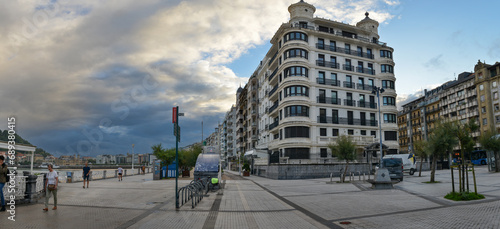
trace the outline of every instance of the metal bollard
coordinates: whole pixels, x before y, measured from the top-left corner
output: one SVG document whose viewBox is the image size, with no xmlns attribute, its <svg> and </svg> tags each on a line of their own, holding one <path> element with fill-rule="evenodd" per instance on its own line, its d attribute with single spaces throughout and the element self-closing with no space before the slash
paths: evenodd
<svg viewBox="0 0 500 229">
<path fill-rule="evenodd" d="M 330 176 L 330 182 L 333 182 L 333 173 L 331 173 Z"/>
<path fill-rule="evenodd" d="M 367 180 L 365 178 L 365 173 L 363 173 L 363 181 Z"/>
</svg>

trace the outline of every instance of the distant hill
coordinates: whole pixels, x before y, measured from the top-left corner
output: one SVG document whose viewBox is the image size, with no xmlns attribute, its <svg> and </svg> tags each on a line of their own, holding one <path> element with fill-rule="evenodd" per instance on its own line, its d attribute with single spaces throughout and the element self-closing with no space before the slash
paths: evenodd
<svg viewBox="0 0 500 229">
<path fill-rule="evenodd" d="M 25 145 L 33 146 L 30 142 L 24 139 L 16 133 L 15 136 L 15 140 L 13 140 L 17 143 Z M 9 130 L 5 130 L 1 131 L 0 129 L 0 141 L 5 141 L 5 142 L 9 141 L 8 136 L 9 136 L 8 131 Z M 39 154 L 45 157 L 48 156 L 52 155 L 42 149 L 37 147 L 35 151 L 35 154 Z"/>
</svg>

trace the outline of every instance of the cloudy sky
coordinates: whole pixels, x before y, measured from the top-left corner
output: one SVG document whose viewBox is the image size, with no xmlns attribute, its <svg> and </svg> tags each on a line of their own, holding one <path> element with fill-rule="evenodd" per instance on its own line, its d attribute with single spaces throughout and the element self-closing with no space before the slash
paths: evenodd
<svg viewBox="0 0 500 229">
<path fill-rule="evenodd" d="M 7 117 L 16 116 L 16 131 L 33 144 L 57 155 L 78 153 L 85 156 L 107 153 L 113 154 L 132 152 L 132 143 L 136 154 L 150 152 L 151 145 L 161 143 L 169 147 L 175 147 L 171 111 L 173 106 L 178 106 L 185 116 L 180 118 L 182 136 L 180 146 L 188 145 L 202 139 L 201 122 L 204 122 L 204 138 L 210 133 L 235 101 L 235 92 L 239 85 L 244 85 L 270 46 L 269 40 L 281 24 L 289 20 L 288 6 L 298 0 L 187 0 L 153 0 L 143 1 L 121 0 L 82 0 L 38 1 L 3 1 L 0 10 L 0 115 L 0 129 L 7 129 Z M 364 11 L 370 11 L 370 17 L 380 22 L 379 32 L 382 40 L 395 49 L 398 101 L 404 101 L 417 95 L 422 89 L 431 88 L 452 79 L 462 71 L 472 71 L 478 58 L 490 64 L 500 60 L 500 31 L 495 27 L 498 4 L 483 0 L 474 1 L 474 6 L 468 1 L 328 0 L 308 0 L 317 7 L 316 16 L 353 24 L 364 18 Z"/>
</svg>

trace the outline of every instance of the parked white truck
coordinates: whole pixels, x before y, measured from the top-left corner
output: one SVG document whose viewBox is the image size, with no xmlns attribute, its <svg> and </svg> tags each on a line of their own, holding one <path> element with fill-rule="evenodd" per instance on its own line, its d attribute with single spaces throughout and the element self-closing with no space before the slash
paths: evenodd
<svg viewBox="0 0 500 229">
<path fill-rule="evenodd" d="M 415 158 L 414 154 L 389 154 L 391 155 L 386 155 L 382 158 L 401 158 L 403 161 L 403 172 L 407 172 L 410 174 L 408 175 L 413 175 L 415 173 L 416 169 Z"/>
</svg>

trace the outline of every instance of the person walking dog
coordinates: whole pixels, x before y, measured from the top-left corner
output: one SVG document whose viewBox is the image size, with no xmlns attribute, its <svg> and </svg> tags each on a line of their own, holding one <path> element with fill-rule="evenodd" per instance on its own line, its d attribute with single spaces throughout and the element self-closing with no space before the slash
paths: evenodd
<svg viewBox="0 0 500 229">
<path fill-rule="evenodd" d="M 57 172 L 53 170 L 53 167 L 50 163 L 48 166 L 49 173 L 47 173 L 46 178 L 46 186 L 45 188 L 46 192 L 45 203 L 45 207 L 42 211 L 48 211 L 48 206 L 49 200 L 52 193 L 54 196 L 54 208 L 53 206 L 52 210 L 56 210 L 57 208 L 57 196 L 58 180 L 58 176 Z"/>
</svg>

